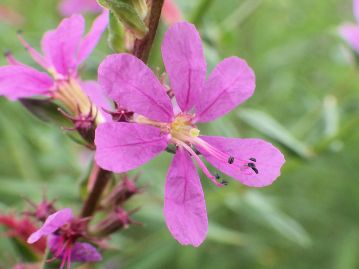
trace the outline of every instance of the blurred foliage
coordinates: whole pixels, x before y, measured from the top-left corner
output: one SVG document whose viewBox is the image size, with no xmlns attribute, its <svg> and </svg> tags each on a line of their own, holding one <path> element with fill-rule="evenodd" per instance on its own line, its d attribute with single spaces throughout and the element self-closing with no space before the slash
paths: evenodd
<svg viewBox="0 0 359 269">
<path fill-rule="evenodd" d="M 105 253 L 105 260 L 94 268 L 156 269 L 163 268 L 224 268 L 313 269 L 317 268 L 350 269 L 359 268 L 359 232 L 358 227 L 359 215 L 358 158 L 359 146 L 358 116 L 359 108 L 359 73 L 352 50 L 337 36 L 336 27 L 343 22 L 354 20 L 351 10 L 351 0 L 302 1 L 286 0 L 233 0 L 221 1 L 217 0 L 177 1 L 187 19 L 196 23 L 203 37 L 208 65 L 211 69 L 222 59 L 231 55 L 237 55 L 247 60 L 256 72 L 257 86 L 255 96 L 229 115 L 206 127 L 202 133 L 217 135 L 265 138 L 281 148 L 285 153 L 287 162 L 279 179 L 270 187 L 262 189 L 249 189 L 234 181 L 220 190 L 213 186 L 203 176 L 210 226 L 208 238 L 200 248 L 183 247 L 171 238 L 165 226 L 162 215 L 163 186 L 170 155 L 164 154 L 143 167 L 140 183 L 146 187 L 146 193 L 136 198 L 127 206 L 131 209 L 140 205 L 142 209 L 133 217 L 146 225 L 132 227 L 114 237 L 112 243 L 115 249 Z M 91 153 L 74 144 L 58 127 L 38 121 L 18 103 L 12 103 L 0 98 L 0 208 L 2 212 L 23 209 L 25 196 L 38 201 L 44 190 L 50 198 L 59 198 L 58 206 L 78 207 L 81 177 L 87 170 Z M 45 0 L 30 1 L 16 0 L 2 0 L 0 4 L 10 6 L 25 18 L 21 25 L 13 25 L 0 21 L 0 50 L 11 50 L 22 62 L 31 63 L 30 59 L 16 38 L 16 30 L 21 28 L 29 42 L 38 49 L 43 32 L 56 26 L 60 19 L 56 9 L 58 2 Z M 82 69 L 85 77 L 95 77 L 98 64 L 109 51 L 105 38 Z M 10 240 L 1 239 L 0 244 L 0 268 L 7 268 L 20 258 Z M 166 25 L 161 25 L 151 59 L 152 67 L 162 66 L 159 47 Z M 0 64 L 5 64 L 5 60 L 0 58 Z M 88 23 L 94 18 L 89 16 Z"/>
</svg>

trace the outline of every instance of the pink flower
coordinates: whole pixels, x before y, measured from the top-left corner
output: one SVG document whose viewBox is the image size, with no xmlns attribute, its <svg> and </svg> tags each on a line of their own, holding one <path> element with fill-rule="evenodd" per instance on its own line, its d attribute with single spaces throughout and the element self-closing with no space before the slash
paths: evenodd
<svg viewBox="0 0 359 269">
<path fill-rule="evenodd" d="M 78 66 L 87 58 L 95 47 L 107 25 L 108 15 L 106 11 L 96 19 L 87 35 L 83 37 L 85 25 L 84 18 L 80 15 L 74 15 L 69 18 L 63 19 L 59 26 L 54 30 L 46 32 L 42 39 L 41 44 L 44 55 L 42 55 L 33 48 L 19 35 L 20 40 L 32 57 L 47 73 L 39 71 L 16 60 L 11 54 L 7 54 L 9 65 L 0 67 L 0 94 L 12 100 L 16 100 L 22 98 L 36 96 L 44 96 L 53 98 L 59 100 L 72 112 L 79 110 L 83 113 L 88 113 L 92 107 L 89 98 L 99 107 L 106 106 L 106 100 L 101 94 L 97 83 L 92 81 L 83 82 L 79 79 L 77 71 Z"/>
<path fill-rule="evenodd" d="M 355 18 L 356 18 L 357 24 L 349 23 L 342 25 L 339 30 L 340 34 L 353 49 L 358 53 L 359 53 L 359 24 L 358 26 L 359 20 L 359 0 L 354 0 L 353 3 L 353 10 Z"/>
<path fill-rule="evenodd" d="M 162 17 L 165 22 L 169 25 L 179 22 L 183 20 L 183 17 L 180 10 L 173 0 L 165 0 L 164 3 L 162 10 Z"/>
<path fill-rule="evenodd" d="M 35 232 L 31 234 L 27 241 L 30 244 L 35 243 L 43 237 L 47 237 L 48 241 L 48 246 L 51 252 L 54 256 L 54 258 L 58 258 L 62 260 L 60 268 L 61 269 L 67 264 L 67 268 L 70 269 L 71 262 L 94 262 L 99 261 L 103 258 L 91 244 L 83 242 L 75 242 L 84 235 L 85 227 L 85 220 L 74 218 L 71 208 L 66 208 L 56 212 L 48 217 L 42 227 Z"/>
<path fill-rule="evenodd" d="M 78 13 L 85 13 L 89 12 L 90 13 L 94 13 L 101 12 L 102 9 L 98 4 L 96 0 L 62 0 L 59 6 L 60 11 L 62 15 L 67 16 Z"/>
<path fill-rule="evenodd" d="M 198 152 L 211 164 L 219 170 L 248 186 L 259 187 L 270 185 L 280 174 L 280 169 L 285 161 L 281 152 L 269 143 L 259 139 L 244 139 L 207 136 L 202 135 L 195 124 L 214 120 L 226 114 L 249 98 L 253 94 L 255 86 L 255 75 L 245 61 L 237 57 L 230 57 L 220 62 L 206 81 L 206 64 L 199 34 L 193 25 L 184 22 L 175 24 L 166 33 L 162 46 L 162 54 L 170 83 L 178 105 L 173 105 L 164 88 L 152 72 L 142 61 L 128 54 L 109 55 L 99 66 L 99 81 L 106 94 L 123 107 L 136 113 L 132 123 L 110 122 L 102 124 L 97 128 L 95 142 L 97 149 L 95 158 L 102 168 L 120 173 L 133 169 L 147 162 L 166 149 L 169 144 L 176 144 L 177 150 L 168 172 L 165 188 L 164 213 L 167 225 L 174 238 L 184 245 L 199 246 L 206 237 L 208 225 L 206 207 L 202 187 L 193 160 L 197 163 L 207 177 L 218 186 L 223 186 L 217 181 L 218 175 L 211 173 L 204 164 Z"/>
</svg>

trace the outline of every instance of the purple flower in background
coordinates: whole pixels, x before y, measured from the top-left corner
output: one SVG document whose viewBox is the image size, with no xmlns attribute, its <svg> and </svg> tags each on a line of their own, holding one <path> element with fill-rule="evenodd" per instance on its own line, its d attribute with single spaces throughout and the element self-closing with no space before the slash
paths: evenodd
<svg viewBox="0 0 359 269">
<path fill-rule="evenodd" d="M 46 96 L 60 101 L 72 112 L 80 111 L 82 113 L 88 113 L 91 109 L 91 103 L 89 98 L 99 107 L 106 107 L 106 100 L 102 95 L 97 83 L 93 81 L 87 81 L 83 82 L 79 79 L 77 71 L 78 66 L 87 58 L 95 47 L 107 25 L 108 21 L 108 16 L 107 12 L 103 12 L 94 22 L 90 31 L 83 37 L 85 25 L 84 18 L 80 15 L 74 15 L 69 18 L 63 19 L 59 26 L 54 30 L 46 32 L 41 42 L 41 45 L 44 55 L 40 54 L 25 41 L 21 35 L 18 36 L 20 40 L 32 57 L 47 73 L 39 71 L 16 60 L 11 54 L 7 54 L 9 65 L 0 67 L 0 94 L 12 100 L 35 96 Z"/>
<path fill-rule="evenodd" d="M 359 53 L 359 0 L 354 0 L 353 3 L 353 12 L 357 22 L 357 24 L 352 23 L 348 23 L 341 26 L 339 30 L 340 34 L 357 53 Z"/>
<path fill-rule="evenodd" d="M 30 236 L 27 241 L 30 244 L 35 243 L 43 237 L 47 237 L 48 247 L 54 257 L 62 260 L 60 268 L 61 269 L 67 264 L 67 268 L 70 269 L 71 262 L 96 262 L 102 260 L 101 254 L 97 251 L 95 247 L 88 243 L 82 242 L 75 242 L 80 238 L 84 236 L 85 226 L 86 220 L 74 218 L 71 208 L 66 208 L 56 212 L 48 217 L 42 227 L 32 234 Z"/>
<path fill-rule="evenodd" d="M 176 103 L 172 104 L 163 86 L 149 68 L 140 60 L 129 54 L 110 55 L 99 66 L 99 81 L 106 94 L 121 106 L 136 113 L 132 122 L 110 122 L 102 124 L 97 128 L 95 142 L 97 148 L 96 161 L 102 168 L 120 173 L 133 169 L 147 162 L 166 149 L 169 144 L 175 144 L 177 150 L 168 172 L 165 188 L 164 213 L 167 225 L 174 238 L 184 245 L 199 246 L 207 235 L 208 223 L 204 195 L 196 168 L 192 160 L 194 160 L 208 178 L 218 186 L 222 186 L 226 182 L 218 183 L 219 176 L 210 172 L 202 161 L 199 153 L 211 164 L 219 170 L 248 186 L 259 187 L 270 185 L 280 174 L 280 170 L 285 161 L 281 152 L 269 143 L 259 139 L 244 139 L 207 136 L 201 135 L 196 124 L 214 120 L 226 114 L 249 98 L 253 94 L 255 87 L 255 75 L 245 61 L 237 57 L 230 57 L 220 62 L 206 81 L 206 65 L 200 37 L 193 25 L 184 22 L 175 24 L 166 33 L 162 46 L 162 55 L 172 90 L 176 98 Z"/>
<path fill-rule="evenodd" d="M 61 14 L 65 15 L 63 16 L 68 16 L 77 13 L 85 13 L 89 12 L 90 13 L 94 13 L 101 12 L 102 8 L 99 5 L 96 0 L 62 0 L 59 7 L 60 9 Z"/>
</svg>

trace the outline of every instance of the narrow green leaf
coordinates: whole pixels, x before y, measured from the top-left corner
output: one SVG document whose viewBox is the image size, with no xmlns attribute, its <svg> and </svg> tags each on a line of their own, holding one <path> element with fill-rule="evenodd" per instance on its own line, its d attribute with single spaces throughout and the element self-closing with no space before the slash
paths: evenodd
<svg viewBox="0 0 359 269">
<path fill-rule="evenodd" d="M 210 240 L 220 243 L 229 245 L 238 246 L 242 246 L 247 243 L 246 242 L 247 240 L 245 235 L 236 231 L 218 224 L 211 222 L 209 224 L 209 229 L 207 239 Z"/>
<path fill-rule="evenodd" d="M 337 100 L 335 96 L 330 95 L 325 97 L 323 105 L 324 122 L 325 122 L 324 135 L 327 139 L 328 138 L 335 136 L 338 132 L 339 128 L 339 114 Z"/>
<path fill-rule="evenodd" d="M 311 244 L 311 240 L 308 234 L 302 226 L 295 220 L 279 210 L 272 202 L 272 201 L 264 196 L 253 191 L 248 191 L 243 198 L 243 200 L 247 207 L 251 208 L 251 210 L 257 211 L 257 215 L 261 217 L 261 222 L 269 225 L 280 234 L 303 247 L 307 247 Z"/>
<path fill-rule="evenodd" d="M 20 257 L 26 262 L 36 262 L 40 259 L 38 255 L 32 250 L 30 245 L 25 243 L 24 241 L 20 240 L 15 237 L 13 237 L 11 238 L 11 242 L 12 242 Z"/>
<path fill-rule="evenodd" d="M 273 118 L 269 115 L 263 112 L 257 110 L 251 109 L 243 109 L 238 113 L 238 117 L 257 130 L 280 143 L 298 155 L 303 158 L 310 158 L 313 154 L 312 150 L 307 145 L 300 141 L 296 138 L 283 126 Z"/>
</svg>

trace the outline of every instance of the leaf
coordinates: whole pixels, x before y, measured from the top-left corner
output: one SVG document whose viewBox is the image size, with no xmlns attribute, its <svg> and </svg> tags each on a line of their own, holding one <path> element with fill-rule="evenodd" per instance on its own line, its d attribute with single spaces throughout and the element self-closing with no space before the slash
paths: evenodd
<svg viewBox="0 0 359 269">
<path fill-rule="evenodd" d="M 30 262 L 35 262 L 39 261 L 39 256 L 32 250 L 30 245 L 21 240 L 18 239 L 14 237 L 12 238 L 11 239 L 11 243 L 12 242 L 19 255 L 23 260 L 23 261 Z"/>
<path fill-rule="evenodd" d="M 285 214 L 275 207 L 271 201 L 264 196 L 259 194 L 254 191 L 249 191 L 251 192 L 247 192 L 243 198 L 245 203 L 260 216 L 262 222 L 268 224 L 280 234 L 303 247 L 307 247 L 311 244 L 311 240 L 308 234 L 305 230 L 297 221 L 290 217 Z"/>
<path fill-rule="evenodd" d="M 243 109 L 236 115 L 242 120 L 260 132 L 275 140 L 295 153 L 299 156 L 303 158 L 309 158 L 313 156 L 313 152 L 307 145 L 300 141 L 296 138 L 283 126 L 273 118 L 269 115 L 263 112 L 257 110 L 251 109 Z"/>
<path fill-rule="evenodd" d="M 210 240 L 220 243 L 230 245 L 239 246 L 243 246 L 247 242 L 246 235 L 245 235 L 237 231 L 223 226 L 212 222 L 210 222 L 209 225 L 209 229 L 207 239 Z"/>
<path fill-rule="evenodd" d="M 335 96 L 329 95 L 325 97 L 323 105 L 324 122 L 325 122 L 324 135 L 327 139 L 328 138 L 335 136 L 338 132 L 339 128 L 339 114 L 337 100 Z"/>
</svg>

